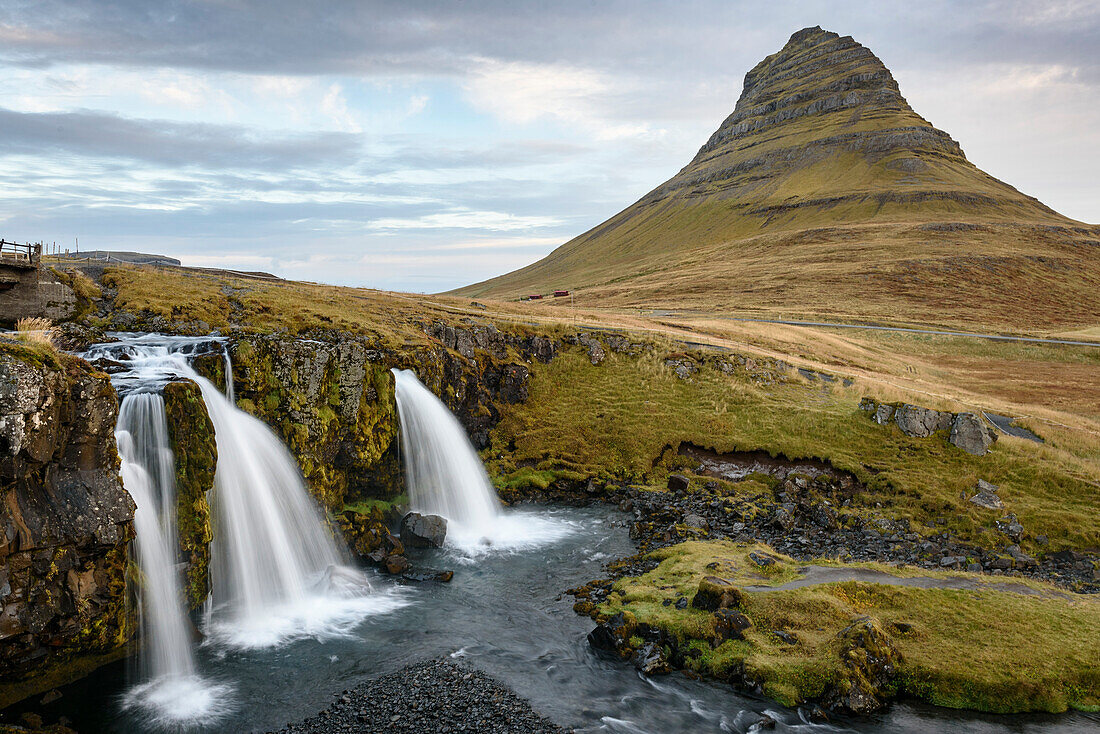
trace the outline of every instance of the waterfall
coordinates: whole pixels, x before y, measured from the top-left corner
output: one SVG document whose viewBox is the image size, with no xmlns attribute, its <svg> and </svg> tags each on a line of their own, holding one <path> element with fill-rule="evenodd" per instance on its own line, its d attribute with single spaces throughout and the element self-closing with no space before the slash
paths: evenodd
<svg viewBox="0 0 1100 734">
<path fill-rule="evenodd" d="M 218 458 L 211 504 L 216 525 L 212 551 L 212 630 L 221 640 L 245 647 L 275 644 L 291 636 L 323 635 L 363 616 L 362 612 L 375 610 L 377 600 L 369 600 L 370 585 L 363 573 L 344 565 L 343 550 L 324 524 L 322 514 L 308 493 L 296 463 L 278 437 L 261 421 L 237 408 L 209 381 L 187 367 L 180 371 L 199 385 L 215 430 Z"/>
<path fill-rule="evenodd" d="M 140 660 L 143 683 L 131 691 L 124 705 L 143 708 L 155 719 L 162 722 L 202 719 L 216 716 L 228 691 L 223 687 L 209 684 L 197 677 L 191 641 L 192 629 L 184 608 L 179 573 L 176 566 L 177 554 L 174 465 L 163 401 L 159 395 L 147 393 L 130 394 L 122 401 L 115 435 L 121 462 L 120 471 L 124 485 L 135 502 L 136 561 L 140 570 L 139 602 L 141 635 L 144 645 Z"/>
<path fill-rule="evenodd" d="M 500 506 L 483 465 L 460 423 L 447 407 L 419 381 L 413 371 L 394 369 L 394 373 L 410 505 L 417 511 L 440 515 L 469 532 L 489 535 L 500 514 Z"/>
<path fill-rule="evenodd" d="M 197 676 L 191 626 L 184 603 L 177 560 L 175 464 L 170 446 L 163 399 L 159 393 L 166 382 L 183 376 L 198 384 L 215 432 L 218 460 L 210 499 L 214 540 L 211 547 L 211 595 L 203 612 L 206 644 L 242 648 L 271 646 L 306 636 L 320 639 L 348 633 L 366 616 L 390 611 L 406 604 L 396 592 L 372 593 L 365 574 L 345 564 L 342 543 L 330 533 L 288 450 L 265 424 L 234 406 L 230 358 L 225 350 L 227 375 L 225 395 L 192 368 L 187 358 L 208 352 L 215 339 L 155 335 L 121 335 L 120 341 L 93 346 L 85 355 L 88 360 L 105 359 L 114 373 L 111 380 L 124 398 L 116 431 L 124 485 L 135 500 L 136 555 L 141 573 L 139 596 L 143 644 L 141 654 L 142 682 L 130 690 L 123 705 L 145 710 L 157 724 L 207 723 L 222 715 L 228 705 L 229 689 Z"/>
<path fill-rule="evenodd" d="M 229 403 L 236 405 L 234 381 L 231 358 L 228 346 L 226 346 L 223 351 L 224 357 L 225 383 L 225 395 Z"/>
<path fill-rule="evenodd" d="M 414 511 L 444 516 L 448 521 L 447 544 L 469 555 L 492 549 L 526 548 L 558 539 L 573 529 L 539 516 L 504 513 L 482 463 L 462 426 L 446 405 L 421 383 L 413 371 L 394 369 L 395 390 L 400 419 L 401 439 L 410 505 Z"/>
</svg>

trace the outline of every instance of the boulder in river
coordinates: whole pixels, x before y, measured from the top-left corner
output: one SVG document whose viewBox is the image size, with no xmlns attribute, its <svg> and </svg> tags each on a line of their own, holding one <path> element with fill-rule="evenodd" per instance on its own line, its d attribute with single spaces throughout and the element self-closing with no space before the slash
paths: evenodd
<svg viewBox="0 0 1100 734">
<path fill-rule="evenodd" d="M 417 548 L 442 547 L 447 533 L 447 520 L 441 516 L 411 512 L 404 516 L 401 523 L 400 534 L 401 541 L 407 546 Z"/>
<path fill-rule="evenodd" d="M 667 660 L 661 647 L 652 641 L 642 645 L 633 655 L 631 660 L 637 670 L 647 675 L 666 674 L 671 672 L 673 668 Z"/>
</svg>

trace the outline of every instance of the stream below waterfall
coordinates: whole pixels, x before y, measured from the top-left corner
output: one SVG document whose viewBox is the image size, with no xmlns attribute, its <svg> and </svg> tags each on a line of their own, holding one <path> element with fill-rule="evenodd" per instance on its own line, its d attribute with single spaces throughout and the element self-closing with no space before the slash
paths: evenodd
<svg viewBox="0 0 1100 734">
<path fill-rule="evenodd" d="M 537 710 L 561 724 L 585 732 L 644 732 L 655 734 L 682 732 L 745 732 L 765 711 L 778 720 L 778 732 L 1007 732 L 1046 734 L 1093 731 L 1100 725 L 1100 716 L 1080 714 L 997 717 L 906 704 L 896 705 L 880 716 L 825 725 L 804 724 L 797 713 L 765 700 L 742 697 L 719 683 L 690 680 L 679 674 L 646 679 L 625 662 L 605 658 L 588 648 L 585 637 L 594 624 L 571 610 L 573 599 L 561 591 L 600 576 L 605 562 L 634 552 L 621 514 L 609 508 L 528 507 L 505 511 L 518 523 L 531 516 L 550 521 L 564 532 L 557 541 L 531 548 L 489 552 L 474 559 L 449 549 L 412 552 L 414 563 L 456 570 L 452 583 L 403 586 L 380 574 L 371 578 L 375 590 L 396 594 L 406 606 L 369 617 L 342 637 L 294 640 L 280 647 L 242 650 L 209 644 L 198 647 L 197 667 L 206 680 L 233 688 L 229 714 L 212 726 L 181 731 L 209 732 L 268 731 L 309 716 L 326 707 L 332 697 L 370 677 L 392 672 L 421 659 L 451 655 L 498 678 L 532 701 Z M 47 706 L 34 706 L 48 721 L 65 714 L 80 732 L 146 732 L 142 719 L 119 706 L 128 686 L 126 665 L 120 662 L 62 690 L 63 698 Z"/>
</svg>

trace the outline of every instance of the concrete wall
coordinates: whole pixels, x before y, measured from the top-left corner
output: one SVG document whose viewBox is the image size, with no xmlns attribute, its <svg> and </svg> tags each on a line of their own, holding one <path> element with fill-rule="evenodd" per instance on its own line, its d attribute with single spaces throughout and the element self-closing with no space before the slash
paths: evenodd
<svg viewBox="0 0 1100 734">
<path fill-rule="evenodd" d="M 76 297 L 72 290 L 66 285 L 55 280 L 48 270 L 37 267 L 29 267 L 25 264 L 6 263 L 0 258 L 0 326 L 11 328 L 20 317 L 44 317 L 54 321 L 66 320 L 76 311 Z"/>
</svg>

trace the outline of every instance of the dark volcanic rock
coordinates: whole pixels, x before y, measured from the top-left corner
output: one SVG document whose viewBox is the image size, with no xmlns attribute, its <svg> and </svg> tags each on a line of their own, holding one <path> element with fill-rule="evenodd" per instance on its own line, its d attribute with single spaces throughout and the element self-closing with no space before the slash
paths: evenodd
<svg viewBox="0 0 1100 734">
<path fill-rule="evenodd" d="M 744 631 L 752 627 L 752 623 L 742 612 L 732 609 L 720 609 L 714 613 L 714 624 L 715 636 L 713 643 L 715 647 L 728 640 L 744 640 Z"/>
<path fill-rule="evenodd" d="M 335 698 L 327 708 L 315 716 L 280 730 L 285 734 L 331 734 L 341 732 L 431 734 L 437 732 L 477 732 L 481 734 L 563 734 L 567 731 L 540 715 L 512 690 L 482 672 L 461 666 L 445 659 L 416 664 L 365 683 Z"/>
<path fill-rule="evenodd" d="M 688 478 L 680 474 L 671 474 L 668 478 L 667 485 L 668 489 L 676 491 L 677 490 L 685 490 L 689 487 L 689 482 Z"/>
<path fill-rule="evenodd" d="M 715 576 L 705 576 L 700 582 L 696 593 L 691 602 L 692 607 L 708 611 L 714 611 L 725 608 L 738 608 L 742 606 L 743 599 L 741 591 L 729 581 Z"/>
</svg>

